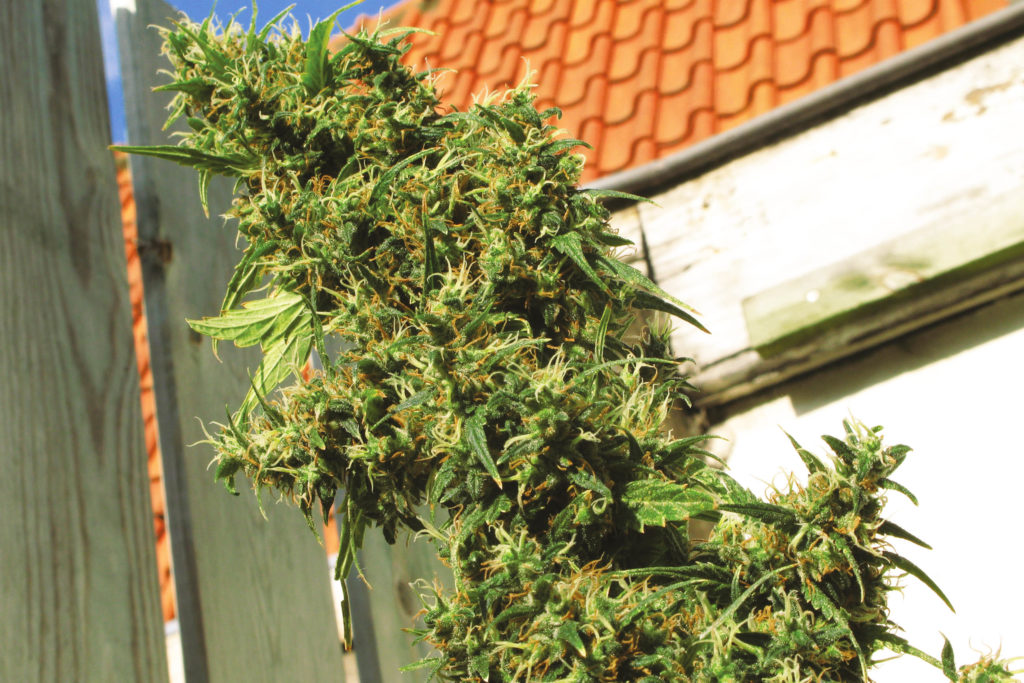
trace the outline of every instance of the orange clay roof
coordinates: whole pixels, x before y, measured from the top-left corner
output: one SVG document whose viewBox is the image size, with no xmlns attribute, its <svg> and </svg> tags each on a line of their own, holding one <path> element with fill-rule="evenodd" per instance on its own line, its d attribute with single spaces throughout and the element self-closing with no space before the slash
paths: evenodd
<svg viewBox="0 0 1024 683">
<path fill-rule="evenodd" d="M 437 35 L 416 35 L 405 61 L 416 69 L 444 67 L 456 70 L 439 78 L 443 101 L 464 110 L 473 102 L 473 94 L 513 87 L 532 69 L 539 109 L 555 106 L 564 111 L 559 126 L 596 147 L 588 154 L 584 182 L 661 158 L 1007 5 L 1007 0 L 407 0 L 384 15 L 391 25 L 425 27 Z M 377 17 L 361 20 L 374 26 Z"/>
</svg>

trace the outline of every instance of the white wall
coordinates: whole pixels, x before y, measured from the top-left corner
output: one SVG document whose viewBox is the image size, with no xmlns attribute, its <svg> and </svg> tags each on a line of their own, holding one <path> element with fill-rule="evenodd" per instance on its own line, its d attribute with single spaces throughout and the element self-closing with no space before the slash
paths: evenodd
<svg viewBox="0 0 1024 683">
<path fill-rule="evenodd" d="M 851 414 L 869 425 L 884 424 L 888 443 L 905 443 L 915 449 L 894 478 L 916 494 L 921 504 L 916 508 L 899 494 L 891 494 L 887 516 L 934 546 L 932 552 L 898 540 L 896 550 L 923 568 L 945 592 L 958 611 L 953 615 L 928 588 L 908 577 L 904 596 L 893 595 L 892 619 L 903 627 L 911 643 L 938 656 L 944 632 L 954 645 L 958 665 L 977 660 L 976 649 L 985 652 L 1001 647 L 1006 656 L 1024 655 L 1024 488 L 1024 296 L 1014 297 L 927 329 L 813 375 L 777 387 L 769 396 L 736 406 L 732 415 L 709 431 L 728 437 L 729 464 L 734 475 L 759 495 L 781 470 L 805 471 L 781 430 L 789 432 L 806 448 L 823 455 L 828 450 L 818 438 L 822 434 L 842 435 L 841 421 Z M 908 656 L 880 666 L 876 680 L 893 683 L 945 680 L 937 669 Z"/>
</svg>

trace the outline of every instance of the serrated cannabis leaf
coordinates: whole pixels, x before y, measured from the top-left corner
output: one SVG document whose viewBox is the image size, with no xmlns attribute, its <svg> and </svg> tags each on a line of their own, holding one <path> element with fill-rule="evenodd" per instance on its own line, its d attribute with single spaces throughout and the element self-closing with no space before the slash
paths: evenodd
<svg viewBox="0 0 1024 683">
<path fill-rule="evenodd" d="M 675 482 L 659 480 L 639 480 L 626 483 L 621 501 L 632 510 L 641 526 L 656 526 L 663 527 L 669 522 L 679 522 L 687 520 L 693 516 L 714 509 L 715 503 L 711 495 L 701 490 L 687 487 Z"/>
</svg>

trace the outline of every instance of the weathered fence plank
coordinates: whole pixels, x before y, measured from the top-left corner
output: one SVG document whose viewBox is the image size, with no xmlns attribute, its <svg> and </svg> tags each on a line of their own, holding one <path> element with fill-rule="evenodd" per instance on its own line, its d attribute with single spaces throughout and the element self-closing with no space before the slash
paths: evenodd
<svg viewBox="0 0 1024 683">
<path fill-rule="evenodd" d="M 222 345 L 218 362 L 207 343 L 188 329 L 184 319 L 217 314 L 223 291 L 237 258 L 234 228 L 218 218 L 203 218 L 194 171 L 145 158 L 131 159 L 138 212 L 139 235 L 160 438 L 186 679 L 191 683 L 211 681 L 343 681 L 343 672 L 324 551 L 314 542 L 298 512 L 275 505 L 271 493 L 263 497 L 269 520 L 261 518 L 251 492 L 245 491 L 240 501 L 226 494 L 207 467 L 213 452 L 206 446 L 185 447 L 204 438 L 200 422 L 224 416 L 225 404 L 238 405 L 249 385 L 247 369 L 256 367 L 256 356 Z M 177 13 L 162 0 L 137 0 L 135 11 L 118 9 L 117 22 L 131 144 L 167 144 L 169 134 L 161 131 L 169 96 L 150 90 L 167 79 L 156 72 L 168 66 L 159 53 L 161 40 L 151 24 L 168 26 Z M 230 183 L 213 183 L 209 195 L 212 214 L 226 210 L 230 202 Z"/>
<path fill-rule="evenodd" d="M 380 681 L 384 683 L 410 683 L 426 680 L 428 669 L 404 673 L 399 671 L 400 667 L 436 653 L 432 647 L 424 643 L 413 645 L 414 635 L 404 631 L 416 625 L 416 616 L 422 608 L 419 594 L 429 594 L 428 588 L 437 579 L 450 590 L 452 586 L 451 571 L 440 563 L 433 546 L 424 540 L 406 543 L 406 538 L 400 537 L 395 546 L 389 546 L 377 529 L 366 536 L 360 558 L 372 588 L 366 592 L 369 608 L 373 616 L 372 625 L 379 662 Z M 372 666 L 363 662 L 357 641 L 356 649 L 362 683 L 364 671 L 373 671 Z M 416 587 L 409 586 L 413 582 L 417 583 Z"/>
<path fill-rule="evenodd" d="M 3 3 L 0 18 L 0 96 L 4 113 L 0 134 L 0 370 L 0 499 L 5 507 L 0 519 L 0 681 L 156 681 L 167 680 L 139 396 L 113 158 L 108 151 L 109 131 L 95 0 L 37 0 Z"/>
</svg>

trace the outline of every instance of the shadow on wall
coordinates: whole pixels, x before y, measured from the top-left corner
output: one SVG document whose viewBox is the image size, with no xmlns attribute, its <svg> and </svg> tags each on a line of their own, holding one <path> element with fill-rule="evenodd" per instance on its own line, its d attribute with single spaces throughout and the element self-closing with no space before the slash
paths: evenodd
<svg viewBox="0 0 1024 683">
<path fill-rule="evenodd" d="M 790 397 L 796 415 L 800 416 L 901 374 L 912 371 L 953 356 L 984 343 L 1024 328 L 1024 294 L 1018 293 L 925 327 L 881 346 L 854 355 L 813 375 L 813 381 L 807 381 L 808 376 L 785 383 L 771 392 L 772 396 L 786 395 Z M 762 396 L 756 403 L 764 401 Z"/>
</svg>

